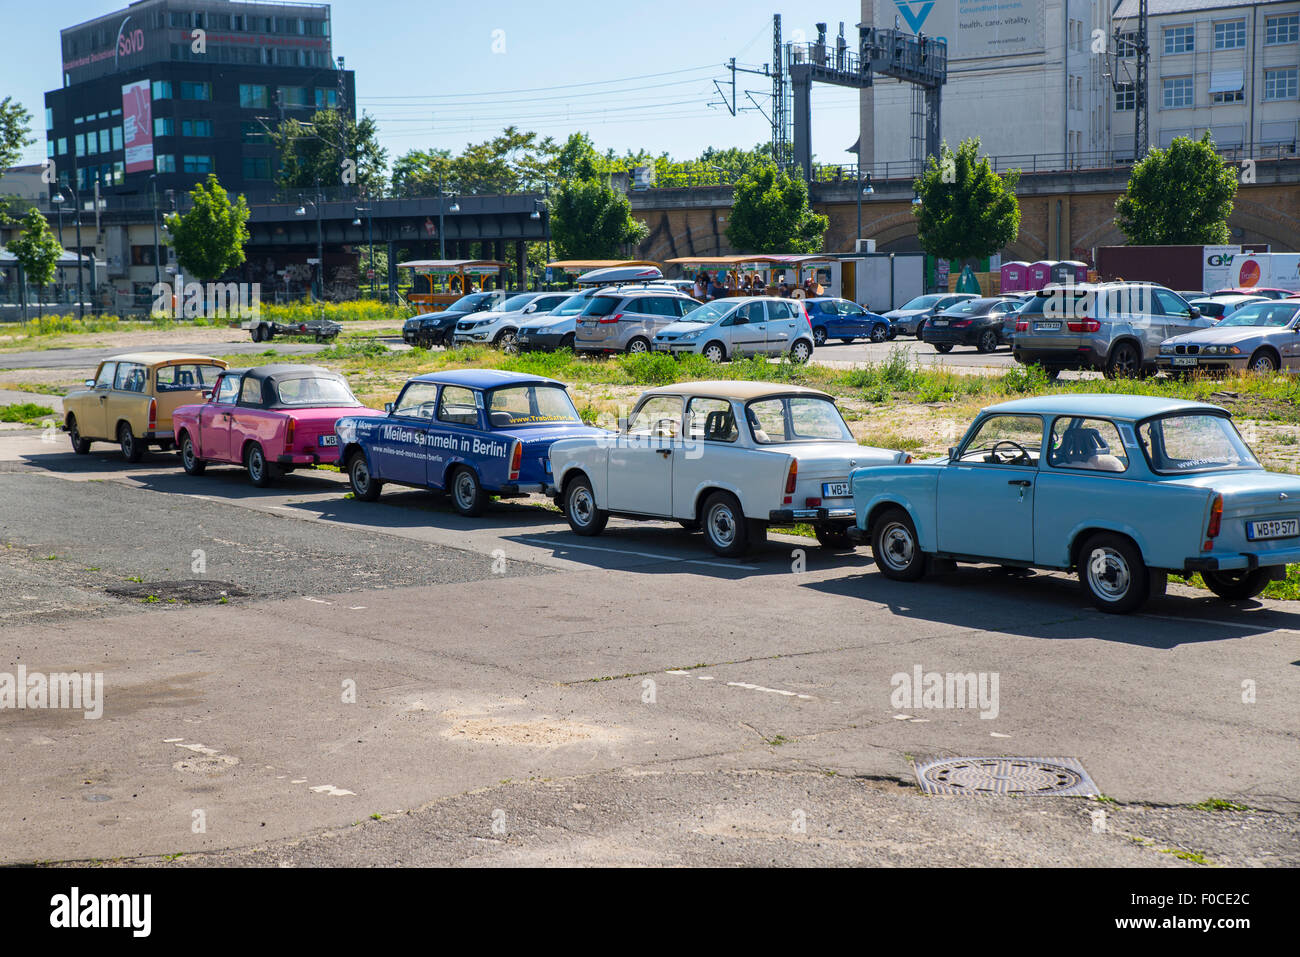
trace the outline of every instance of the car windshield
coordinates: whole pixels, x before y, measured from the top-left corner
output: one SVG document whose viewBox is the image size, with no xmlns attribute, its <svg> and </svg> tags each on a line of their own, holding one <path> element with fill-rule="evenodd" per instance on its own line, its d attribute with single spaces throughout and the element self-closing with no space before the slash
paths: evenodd
<svg viewBox="0 0 1300 957">
<path fill-rule="evenodd" d="M 1173 474 L 1262 468 L 1227 416 L 1207 413 L 1166 416 L 1145 421 L 1137 429 L 1140 443 L 1153 470 L 1159 473 Z"/>
<path fill-rule="evenodd" d="M 305 376 L 278 381 L 276 385 L 277 405 L 281 407 L 344 406 L 360 406 L 359 402 L 341 378 L 329 377 Z"/>
<path fill-rule="evenodd" d="M 794 442 L 835 441 L 854 442 L 853 437 L 834 402 L 829 399 L 816 396 L 783 396 L 754 400 L 746 405 L 746 417 L 755 440 L 758 444 L 777 444 Z"/>
<path fill-rule="evenodd" d="M 564 301 L 549 313 L 551 317 L 557 317 L 577 315 L 582 312 L 588 301 L 588 296 L 581 294 L 572 296 Z"/>
<path fill-rule="evenodd" d="M 693 308 L 686 316 L 682 317 L 681 321 L 685 322 L 711 324 L 724 316 L 737 305 L 734 301 L 727 302 L 717 301 Z"/>
<path fill-rule="evenodd" d="M 1251 326 L 1287 327 L 1300 311 L 1300 306 L 1269 301 L 1245 305 L 1222 320 L 1215 328 Z"/>
<path fill-rule="evenodd" d="M 500 306 L 499 311 L 506 313 L 515 312 L 523 309 L 536 298 L 535 294 L 525 294 L 517 295 L 508 299 Z"/>
<path fill-rule="evenodd" d="M 475 293 L 463 296 L 447 307 L 446 312 L 469 312 L 474 311 L 484 303 L 492 299 L 494 294 L 490 293 Z"/>
<path fill-rule="evenodd" d="M 524 386 L 497 388 L 490 393 L 488 401 L 489 419 L 493 428 L 514 428 L 549 425 L 560 423 L 581 423 L 581 419 L 565 389 L 557 385 L 528 385 Z"/>
<path fill-rule="evenodd" d="M 937 295 L 923 295 L 917 297 L 903 305 L 900 309 L 903 310 L 922 309 L 931 307 L 940 300 L 941 296 Z"/>
</svg>

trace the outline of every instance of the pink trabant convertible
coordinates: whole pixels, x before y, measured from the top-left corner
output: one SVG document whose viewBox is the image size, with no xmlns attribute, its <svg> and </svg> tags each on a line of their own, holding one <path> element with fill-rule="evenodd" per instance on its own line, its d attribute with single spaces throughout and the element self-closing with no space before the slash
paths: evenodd
<svg viewBox="0 0 1300 957">
<path fill-rule="evenodd" d="M 335 464 L 339 456 L 334 426 L 338 418 L 368 412 L 384 414 L 364 407 L 355 397 L 342 376 L 323 367 L 304 365 L 267 365 L 254 368 L 224 370 L 204 404 L 181 406 L 173 412 L 173 427 L 185 472 L 200 476 L 209 463 L 242 464 L 254 486 L 265 487 L 284 473 L 321 464 Z"/>
</svg>

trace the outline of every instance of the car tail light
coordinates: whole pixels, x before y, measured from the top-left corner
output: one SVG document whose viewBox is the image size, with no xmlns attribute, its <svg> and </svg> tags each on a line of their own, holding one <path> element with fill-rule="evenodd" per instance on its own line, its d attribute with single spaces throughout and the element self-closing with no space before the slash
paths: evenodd
<svg viewBox="0 0 1300 957">
<path fill-rule="evenodd" d="M 296 420 L 292 418 L 289 418 L 287 424 L 285 442 L 287 448 L 293 445 L 295 437 L 296 425 Z"/>
<path fill-rule="evenodd" d="M 915 460 L 913 456 L 909 452 L 905 457 L 902 464 L 913 464 Z"/>
<path fill-rule="evenodd" d="M 1017 333 L 1028 332 L 1029 328 L 1029 324 L 1027 320 L 1021 320 L 1016 322 L 1015 326 L 1015 330 Z"/>
<path fill-rule="evenodd" d="M 966 328 L 971 324 L 971 320 L 967 319 L 961 320 L 956 320 L 952 322 L 952 328 Z"/>
<path fill-rule="evenodd" d="M 516 440 L 512 453 L 509 476 L 509 481 L 517 481 L 520 475 L 522 462 L 523 446 L 521 441 Z"/>
<path fill-rule="evenodd" d="M 616 323 L 622 318 L 622 313 L 620 313 L 607 317 L 602 317 L 597 321 L 601 324 Z"/>
<path fill-rule="evenodd" d="M 1091 333 L 1100 331 L 1100 324 L 1098 320 L 1085 317 L 1077 321 L 1067 321 L 1067 327 L 1070 332 L 1086 332 Z"/>
<path fill-rule="evenodd" d="M 789 504 L 796 487 L 798 471 L 798 464 L 797 459 L 792 458 L 789 466 L 785 488 L 785 499 L 783 504 Z"/>
<path fill-rule="evenodd" d="M 148 429 L 151 433 L 156 430 L 157 416 L 157 407 L 156 400 L 152 399 L 150 401 L 148 417 Z"/>
<path fill-rule="evenodd" d="M 820 507 L 822 504 L 822 499 L 819 497 L 808 497 L 805 501 L 806 507 Z"/>
<path fill-rule="evenodd" d="M 1221 529 L 1223 506 L 1223 495 L 1217 494 L 1211 506 L 1210 517 L 1206 532 L 1206 540 L 1201 550 L 1208 551 L 1213 550 L 1213 540 L 1219 536 Z"/>
</svg>

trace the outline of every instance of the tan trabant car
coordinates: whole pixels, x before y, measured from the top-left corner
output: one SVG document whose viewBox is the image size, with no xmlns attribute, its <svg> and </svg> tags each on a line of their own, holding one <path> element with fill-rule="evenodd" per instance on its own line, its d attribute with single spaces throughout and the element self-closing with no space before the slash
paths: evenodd
<svg viewBox="0 0 1300 957">
<path fill-rule="evenodd" d="M 204 402 L 204 393 L 211 390 L 219 373 L 227 367 L 227 362 L 205 356 L 171 353 L 140 353 L 115 356 L 101 362 L 93 379 L 86 380 L 84 388 L 69 393 L 64 399 L 65 429 L 77 454 L 88 454 L 92 441 L 110 441 L 119 443 L 126 461 L 139 462 L 150 444 L 166 450 L 173 447 L 172 414 L 176 407 Z"/>
</svg>

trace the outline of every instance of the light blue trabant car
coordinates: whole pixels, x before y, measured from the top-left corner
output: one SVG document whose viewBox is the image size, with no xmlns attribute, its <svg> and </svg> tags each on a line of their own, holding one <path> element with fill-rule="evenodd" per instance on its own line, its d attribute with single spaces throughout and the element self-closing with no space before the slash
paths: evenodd
<svg viewBox="0 0 1300 957">
<path fill-rule="evenodd" d="M 1300 478 L 1264 470 L 1235 428 L 1226 410 L 1209 404 L 1127 395 L 1062 395 L 1012 401 L 984 409 L 949 456 L 901 467 L 877 466 L 855 469 L 850 478 L 857 519 L 857 537 L 870 541 L 878 569 L 892 580 L 915 581 L 938 563 L 970 562 L 1076 571 L 1092 601 L 1105 612 L 1128 613 L 1164 590 L 1168 572 L 1200 572 L 1209 588 L 1225 600 L 1256 597 L 1270 581 L 1284 579 L 1287 564 L 1300 562 Z"/>
</svg>

